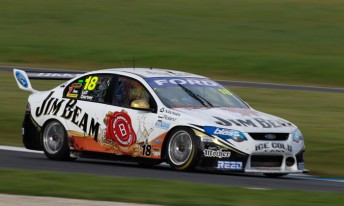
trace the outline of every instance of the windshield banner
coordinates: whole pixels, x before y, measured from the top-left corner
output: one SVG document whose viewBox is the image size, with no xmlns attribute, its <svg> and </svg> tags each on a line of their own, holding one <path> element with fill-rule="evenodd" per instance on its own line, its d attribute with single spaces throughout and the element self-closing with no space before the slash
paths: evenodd
<svg viewBox="0 0 344 206">
<path fill-rule="evenodd" d="M 220 85 L 214 81 L 204 78 L 193 78 L 165 77 L 159 77 L 155 78 L 145 78 L 145 80 L 149 83 L 152 88 L 167 87 L 174 87 L 179 85 L 188 86 L 207 86 L 220 87 Z"/>
</svg>

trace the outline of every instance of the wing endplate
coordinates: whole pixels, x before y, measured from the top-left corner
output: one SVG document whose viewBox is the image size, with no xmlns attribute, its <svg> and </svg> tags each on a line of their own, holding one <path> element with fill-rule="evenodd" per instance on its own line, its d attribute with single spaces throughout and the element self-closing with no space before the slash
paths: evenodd
<svg viewBox="0 0 344 206">
<path fill-rule="evenodd" d="M 31 85 L 30 81 L 25 71 L 17 69 L 13 69 L 13 73 L 18 86 L 19 86 L 19 88 L 25 91 L 32 92 L 30 93 L 35 93 L 39 91 L 33 89 Z"/>
</svg>

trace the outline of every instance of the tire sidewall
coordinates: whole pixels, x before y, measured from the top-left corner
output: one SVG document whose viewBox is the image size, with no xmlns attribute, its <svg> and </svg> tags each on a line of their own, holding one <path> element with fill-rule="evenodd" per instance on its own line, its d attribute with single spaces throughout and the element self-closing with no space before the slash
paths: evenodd
<svg viewBox="0 0 344 206">
<path fill-rule="evenodd" d="M 43 149 L 44 153 L 49 159 L 54 160 L 70 160 L 70 152 L 68 143 L 68 139 L 67 132 L 63 124 L 56 120 L 51 120 L 45 124 L 42 131 L 41 136 L 41 142 Z M 56 123 L 63 128 L 63 143 L 61 147 L 57 152 L 52 154 L 53 153 L 47 152 L 49 151 L 45 148 L 44 139 L 44 135 L 45 131 L 49 126 L 49 125 L 53 124 Z"/>
<path fill-rule="evenodd" d="M 199 146 L 198 143 L 196 136 L 192 130 L 192 129 L 185 127 L 180 127 L 174 129 L 169 136 L 168 139 L 166 146 L 166 150 L 167 161 L 172 168 L 177 170 L 188 171 L 193 169 L 194 168 L 197 161 L 198 151 Z M 190 155 L 187 161 L 184 163 L 180 165 L 177 165 L 171 161 L 169 150 L 170 143 L 175 134 L 182 131 L 188 133 L 188 134 L 191 138 L 192 146 L 192 150 Z"/>
</svg>

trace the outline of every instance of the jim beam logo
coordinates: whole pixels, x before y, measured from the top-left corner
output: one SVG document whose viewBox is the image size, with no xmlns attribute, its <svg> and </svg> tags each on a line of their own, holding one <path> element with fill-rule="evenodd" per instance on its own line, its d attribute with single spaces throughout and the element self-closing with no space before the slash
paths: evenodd
<svg viewBox="0 0 344 206">
<path fill-rule="evenodd" d="M 81 129 L 87 134 L 94 137 L 94 140 L 97 141 L 100 124 L 86 112 L 84 112 L 81 108 L 77 106 L 77 99 L 70 99 L 66 103 L 64 99 L 60 99 L 52 97 L 54 91 L 52 91 L 44 100 L 40 106 L 36 108 L 35 114 L 37 118 L 43 115 L 50 115 L 59 116 L 71 122 L 77 126 Z"/>
</svg>

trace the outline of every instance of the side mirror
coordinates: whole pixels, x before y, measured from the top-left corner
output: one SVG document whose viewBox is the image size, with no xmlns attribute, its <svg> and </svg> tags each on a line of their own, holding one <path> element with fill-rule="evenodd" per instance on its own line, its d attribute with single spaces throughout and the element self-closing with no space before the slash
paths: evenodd
<svg viewBox="0 0 344 206">
<path fill-rule="evenodd" d="M 135 109 L 139 109 L 148 110 L 150 109 L 150 105 L 149 104 L 146 100 L 142 99 L 138 99 L 140 100 L 136 100 L 132 101 L 131 106 L 131 108 Z"/>
</svg>

